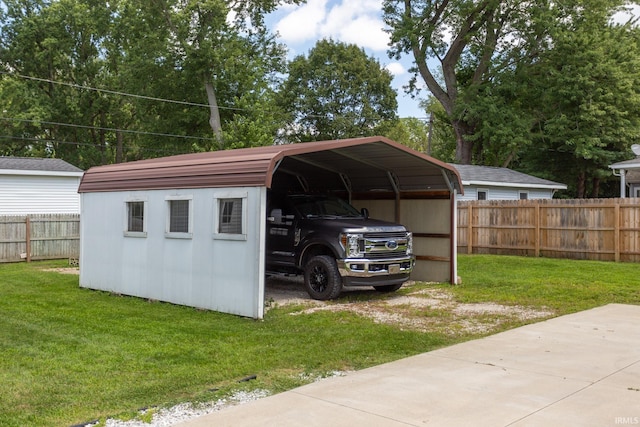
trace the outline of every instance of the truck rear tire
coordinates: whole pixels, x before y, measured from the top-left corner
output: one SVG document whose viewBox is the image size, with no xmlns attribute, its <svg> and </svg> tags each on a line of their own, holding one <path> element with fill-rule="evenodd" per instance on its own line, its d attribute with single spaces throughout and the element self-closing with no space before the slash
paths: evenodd
<svg viewBox="0 0 640 427">
<path fill-rule="evenodd" d="M 304 282 L 308 293 L 313 299 L 322 300 L 328 300 L 337 298 L 342 291 L 342 278 L 339 273 L 336 262 L 331 256 L 323 255 L 319 255 L 311 258 L 306 264 L 304 268 Z"/>
</svg>

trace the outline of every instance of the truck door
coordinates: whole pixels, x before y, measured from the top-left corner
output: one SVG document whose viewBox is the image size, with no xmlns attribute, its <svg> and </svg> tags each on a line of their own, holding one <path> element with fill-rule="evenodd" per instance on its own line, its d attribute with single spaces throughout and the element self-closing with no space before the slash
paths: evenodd
<svg viewBox="0 0 640 427">
<path fill-rule="evenodd" d="M 268 209 L 266 245 L 267 266 L 295 266 L 295 225 L 296 221 L 293 208 L 286 203 L 285 200 L 274 198 L 269 205 Z"/>
</svg>

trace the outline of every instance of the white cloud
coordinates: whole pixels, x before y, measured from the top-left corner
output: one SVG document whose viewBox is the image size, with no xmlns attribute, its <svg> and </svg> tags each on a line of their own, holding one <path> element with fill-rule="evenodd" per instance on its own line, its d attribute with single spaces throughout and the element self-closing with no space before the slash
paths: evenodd
<svg viewBox="0 0 640 427">
<path fill-rule="evenodd" d="M 324 38 L 330 38 L 334 40 L 353 44 L 376 51 L 386 51 L 389 40 L 389 36 L 382 30 L 383 24 L 381 17 L 382 0 L 308 0 L 305 4 L 294 8 L 282 9 L 286 14 L 275 26 L 275 30 L 279 32 L 281 40 L 290 47 L 299 44 Z"/>
<path fill-rule="evenodd" d="M 399 76 L 405 74 L 407 71 L 403 65 L 401 63 L 397 62 L 393 62 L 385 66 L 386 69 L 394 76 Z"/>
<path fill-rule="evenodd" d="M 280 34 L 280 38 L 287 44 L 292 44 L 303 43 L 318 37 L 320 24 L 325 20 L 327 0 L 309 0 L 305 4 L 294 9 L 278 22 L 275 26 L 275 30 Z"/>
<path fill-rule="evenodd" d="M 371 16 L 361 16 L 347 23 L 337 32 L 339 40 L 348 43 L 352 43 L 365 48 L 368 48 L 374 51 L 386 51 L 390 40 L 389 35 L 382 30 L 383 26 L 382 21 Z"/>
</svg>

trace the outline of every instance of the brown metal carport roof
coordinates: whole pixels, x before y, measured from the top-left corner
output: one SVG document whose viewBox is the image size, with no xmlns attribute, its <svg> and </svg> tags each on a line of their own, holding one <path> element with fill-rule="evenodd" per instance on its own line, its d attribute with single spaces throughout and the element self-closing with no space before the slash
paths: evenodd
<svg viewBox="0 0 640 427">
<path fill-rule="evenodd" d="M 271 189 L 274 172 L 279 171 L 292 175 L 304 176 L 306 180 L 325 183 L 340 182 L 355 192 L 386 191 L 402 192 L 423 191 L 463 191 L 459 175 L 454 167 L 383 137 L 376 136 L 360 138 L 294 144 L 189 154 L 96 167 L 86 171 L 79 187 L 79 193 L 177 188 L 195 188 L 243 186 L 264 186 Z"/>
</svg>

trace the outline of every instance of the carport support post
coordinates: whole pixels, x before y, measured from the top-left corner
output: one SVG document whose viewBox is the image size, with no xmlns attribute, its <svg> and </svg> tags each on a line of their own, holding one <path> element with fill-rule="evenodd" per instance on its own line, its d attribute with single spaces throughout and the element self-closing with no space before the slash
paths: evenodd
<svg viewBox="0 0 640 427">
<path fill-rule="evenodd" d="M 450 194 L 450 262 L 450 283 L 454 285 L 458 284 L 457 269 L 457 216 L 458 218 L 457 209 L 457 201 L 456 190 L 453 190 Z"/>
<path fill-rule="evenodd" d="M 400 191 L 397 178 L 395 174 L 391 171 L 387 171 L 387 175 L 392 187 L 395 194 L 395 222 L 399 224 L 401 219 L 400 216 Z"/>
</svg>

